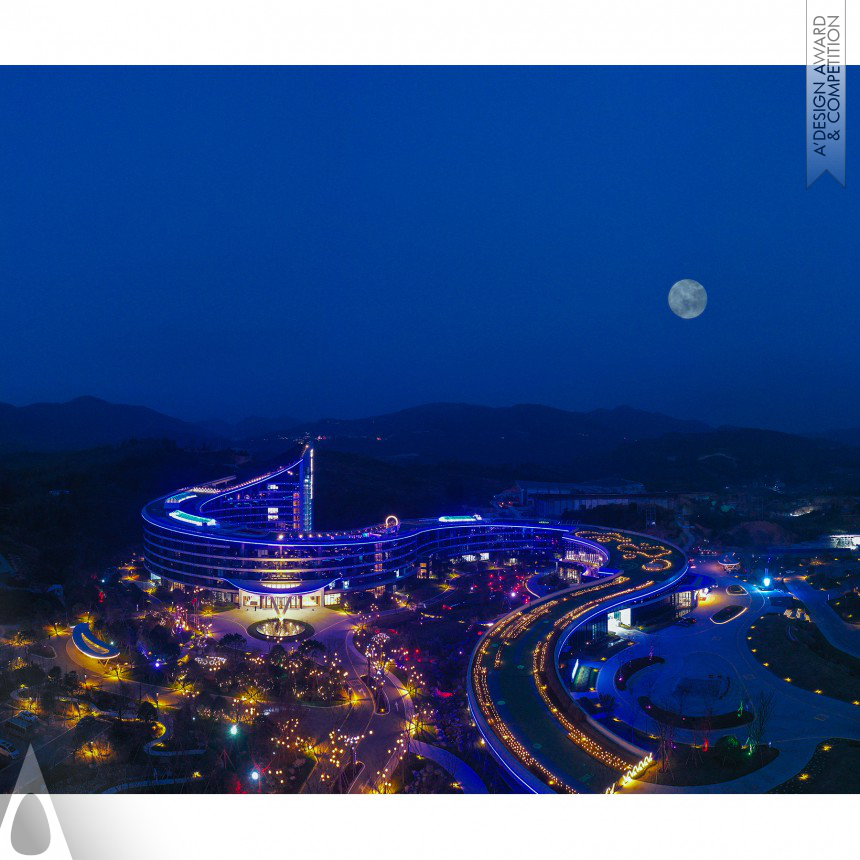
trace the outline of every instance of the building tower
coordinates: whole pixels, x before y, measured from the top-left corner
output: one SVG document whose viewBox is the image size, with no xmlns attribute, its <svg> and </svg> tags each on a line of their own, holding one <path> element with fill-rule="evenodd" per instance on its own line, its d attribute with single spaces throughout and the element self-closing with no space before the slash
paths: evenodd
<svg viewBox="0 0 860 860">
<path fill-rule="evenodd" d="M 311 443 L 305 447 L 300 464 L 300 504 L 301 530 L 305 533 L 313 532 L 313 485 L 314 453 Z"/>
</svg>

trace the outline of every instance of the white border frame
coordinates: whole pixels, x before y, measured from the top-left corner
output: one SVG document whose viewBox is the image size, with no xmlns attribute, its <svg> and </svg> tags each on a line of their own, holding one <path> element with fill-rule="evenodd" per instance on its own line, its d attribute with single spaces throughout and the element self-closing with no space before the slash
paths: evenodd
<svg viewBox="0 0 860 860">
<path fill-rule="evenodd" d="M 5 4 L 0 12 L 0 56 L 5 64 L 366 64 L 707 65 L 711 64 L 802 65 L 805 61 L 805 0 L 528 0 L 241 0 L 150 0 L 144 3 L 107 0 L 27 0 Z"/>
</svg>

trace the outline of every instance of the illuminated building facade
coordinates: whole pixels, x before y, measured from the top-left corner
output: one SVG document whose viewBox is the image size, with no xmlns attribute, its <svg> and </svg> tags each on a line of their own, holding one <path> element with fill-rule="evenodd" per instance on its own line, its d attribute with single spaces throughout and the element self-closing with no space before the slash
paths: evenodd
<svg viewBox="0 0 860 860">
<path fill-rule="evenodd" d="M 596 571 L 609 559 L 605 550 L 597 543 L 576 537 L 569 527 L 554 523 L 484 519 L 480 516 L 450 516 L 400 523 L 394 516 L 379 525 L 348 532 L 329 533 L 313 532 L 313 451 L 309 446 L 293 464 L 246 482 L 193 487 L 173 493 L 150 503 L 143 509 L 145 564 L 152 577 L 180 588 L 205 589 L 219 599 L 248 607 L 291 608 L 338 603 L 343 593 L 390 588 L 423 569 L 434 560 L 502 554 L 509 557 L 524 551 L 555 557 L 582 570 Z"/>
</svg>

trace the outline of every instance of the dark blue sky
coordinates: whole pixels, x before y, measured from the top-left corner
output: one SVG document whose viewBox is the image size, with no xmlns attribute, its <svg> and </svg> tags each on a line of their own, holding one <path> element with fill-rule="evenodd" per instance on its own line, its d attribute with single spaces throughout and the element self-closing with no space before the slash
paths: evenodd
<svg viewBox="0 0 860 860">
<path fill-rule="evenodd" d="M 0 400 L 21 404 L 88 394 L 147 405 L 188 418 L 274 414 L 360 416 L 436 400 L 504 405 L 527 401 L 579 409 L 626 404 L 710 421 L 801 429 L 860 424 L 860 400 L 857 396 L 860 224 L 856 195 L 826 176 L 805 190 L 804 68 L 569 68 L 1 69 L 3 123 L 0 197 Z M 673 281 L 689 277 L 703 282 L 711 300 L 702 318 L 683 322 L 669 312 L 665 297 Z M 849 136 L 849 173 L 856 147 Z"/>
</svg>

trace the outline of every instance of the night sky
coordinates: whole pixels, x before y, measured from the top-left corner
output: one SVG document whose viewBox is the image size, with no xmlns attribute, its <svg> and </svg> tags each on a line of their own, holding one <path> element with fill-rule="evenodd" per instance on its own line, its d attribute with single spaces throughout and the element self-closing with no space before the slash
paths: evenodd
<svg viewBox="0 0 860 860">
<path fill-rule="evenodd" d="M 0 168 L 0 401 L 22 404 L 87 394 L 156 408 L 186 418 L 241 418 L 248 414 L 357 417 L 433 401 L 458 401 L 497 405 L 532 402 L 576 409 L 629 405 L 707 421 L 801 430 L 859 425 L 858 359 L 860 216 L 850 170 L 858 147 L 849 136 L 849 191 L 827 176 L 805 189 L 804 70 L 800 68 L 627 68 L 1 69 L 3 123 Z M 709 290 L 709 307 L 698 320 L 681 321 L 667 309 L 667 289 L 680 278 L 695 278 Z"/>
</svg>

